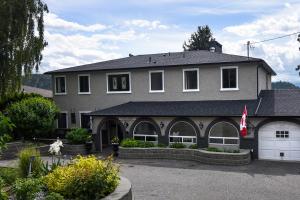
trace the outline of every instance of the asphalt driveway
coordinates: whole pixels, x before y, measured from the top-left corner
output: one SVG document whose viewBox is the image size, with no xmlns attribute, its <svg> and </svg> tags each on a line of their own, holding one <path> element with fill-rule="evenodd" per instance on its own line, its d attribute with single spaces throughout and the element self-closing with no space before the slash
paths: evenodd
<svg viewBox="0 0 300 200">
<path fill-rule="evenodd" d="M 207 165 L 196 162 L 167 160 L 119 160 L 121 167 L 121 171 L 122 175 L 130 179 L 132 183 L 134 195 L 136 200 L 221 200 L 295 200 L 300 199 L 300 163 L 288 163 L 261 161 L 255 161 L 251 164 L 246 166 L 229 166 Z"/>
</svg>

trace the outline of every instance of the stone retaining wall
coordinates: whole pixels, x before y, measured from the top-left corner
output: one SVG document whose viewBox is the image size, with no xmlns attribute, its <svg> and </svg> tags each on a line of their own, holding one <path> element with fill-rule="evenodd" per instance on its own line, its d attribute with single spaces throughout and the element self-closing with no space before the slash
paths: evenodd
<svg viewBox="0 0 300 200">
<path fill-rule="evenodd" d="M 119 158 L 130 159 L 167 159 L 184 160 L 197 161 L 203 163 L 210 164 L 233 165 L 244 165 L 249 164 L 251 160 L 250 151 L 241 149 L 239 153 L 212 152 L 204 150 L 198 149 L 184 149 L 162 148 L 124 148 L 120 147 L 119 154 Z"/>
</svg>

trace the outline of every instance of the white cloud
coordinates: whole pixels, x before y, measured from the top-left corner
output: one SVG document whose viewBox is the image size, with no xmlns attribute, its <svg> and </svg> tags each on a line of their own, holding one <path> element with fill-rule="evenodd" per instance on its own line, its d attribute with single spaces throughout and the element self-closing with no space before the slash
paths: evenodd
<svg viewBox="0 0 300 200">
<path fill-rule="evenodd" d="M 77 31 L 94 32 L 103 30 L 107 28 L 107 26 L 102 24 L 84 25 L 79 24 L 75 22 L 66 21 L 66 20 L 60 18 L 56 15 L 52 13 L 49 13 L 45 15 L 45 26 L 48 28 L 60 29 L 64 29 L 70 31 Z"/>
<path fill-rule="evenodd" d="M 156 20 L 152 21 L 141 19 L 136 19 L 132 20 L 129 20 L 125 21 L 125 25 L 128 26 L 135 26 L 141 28 L 147 28 L 151 30 L 154 29 L 166 29 L 170 28 L 168 26 L 161 23 L 160 21 Z"/>
<path fill-rule="evenodd" d="M 246 42 L 249 41 L 253 42 L 276 37 L 300 31 L 300 13 L 294 11 L 300 9 L 300 4 L 294 4 L 292 5 L 286 4 L 284 8 L 278 12 L 258 17 L 257 19 L 251 22 L 239 25 L 225 27 L 221 33 L 216 38 L 223 44 L 225 52 L 246 55 Z M 254 44 L 250 51 L 251 56 L 265 59 L 271 67 L 275 69 L 277 75 L 273 80 L 287 80 L 294 81 L 298 79 L 298 83 L 300 79 L 294 68 L 300 63 L 299 43 L 296 41 L 297 35 L 287 37 L 262 43 Z"/>
</svg>

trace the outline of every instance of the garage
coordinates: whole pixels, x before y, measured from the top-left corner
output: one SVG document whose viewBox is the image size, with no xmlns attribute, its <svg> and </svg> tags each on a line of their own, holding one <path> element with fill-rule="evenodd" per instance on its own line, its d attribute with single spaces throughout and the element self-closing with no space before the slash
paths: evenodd
<svg viewBox="0 0 300 200">
<path fill-rule="evenodd" d="M 280 121 L 271 122 L 263 126 L 259 129 L 258 138 L 259 159 L 277 160 L 292 161 L 300 161 L 300 125 L 292 122 Z"/>
</svg>

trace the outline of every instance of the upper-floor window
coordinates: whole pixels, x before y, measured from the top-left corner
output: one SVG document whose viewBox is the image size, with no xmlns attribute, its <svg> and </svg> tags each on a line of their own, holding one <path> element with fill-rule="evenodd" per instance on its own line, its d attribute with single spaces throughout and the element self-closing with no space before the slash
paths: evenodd
<svg viewBox="0 0 300 200">
<path fill-rule="evenodd" d="M 81 94 L 90 94 L 90 75 L 78 75 L 78 93 Z"/>
<path fill-rule="evenodd" d="M 149 92 L 164 92 L 164 72 L 163 70 L 160 70 L 156 71 L 149 71 Z"/>
<path fill-rule="evenodd" d="M 55 94 L 57 95 L 62 94 L 66 94 L 66 76 L 55 76 Z"/>
<path fill-rule="evenodd" d="M 107 76 L 107 93 L 131 93 L 131 77 L 129 72 L 125 72 L 123 73 L 108 73 Z"/>
<path fill-rule="evenodd" d="M 231 67 L 221 67 L 221 90 L 238 90 L 238 67 L 234 66 L 234 67 L 229 66 Z"/>
<path fill-rule="evenodd" d="M 184 92 L 195 91 L 199 91 L 199 69 L 197 68 L 195 69 L 184 69 L 183 72 L 183 90 Z"/>
<path fill-rule="evenodd" d="M 57 128 L 64 129 L 68 128 L 68 124 L 67 113 L 66 111 L 62 111 L 62 112 L 58 114 L 57 123 Z"/>
</svg>

